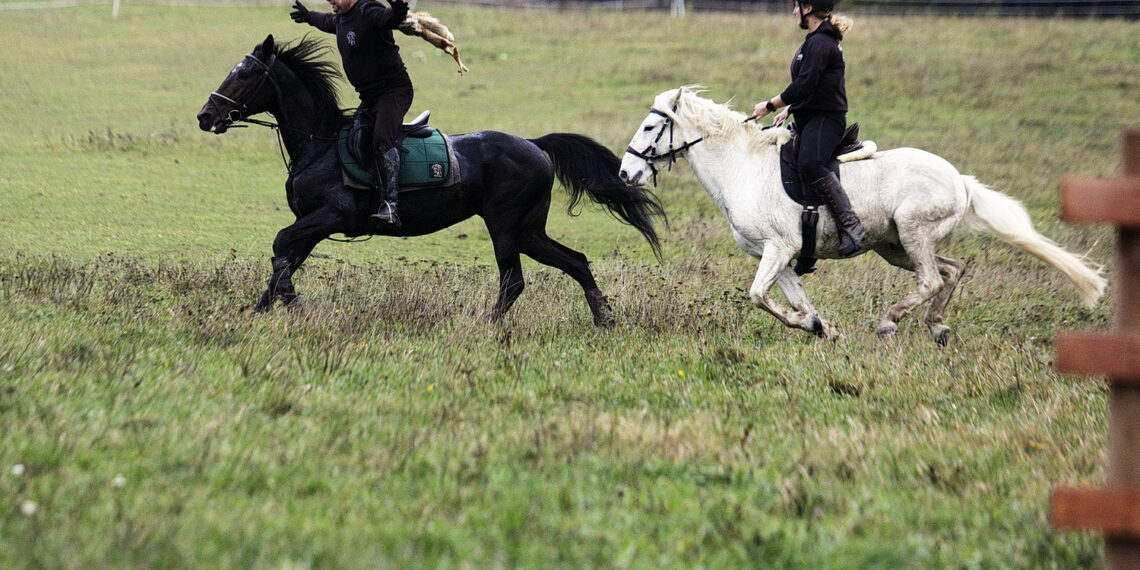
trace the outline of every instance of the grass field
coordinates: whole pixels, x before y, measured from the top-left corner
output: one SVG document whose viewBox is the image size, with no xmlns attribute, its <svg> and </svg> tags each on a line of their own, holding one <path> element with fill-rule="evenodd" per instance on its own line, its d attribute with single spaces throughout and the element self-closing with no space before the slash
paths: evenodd
<svg viewBox="0 0 1140 570">
<path fill-rule="evenodd" d="M 1051 487 L 1102 481 L 1106 389 L 1097 381 L 1061 376 L 1052 370 L 1052 339 L 1058 329 L 1106 327 L 1112 297 L 1086 311 L 1057 272 L 993 239 L 962 234 L 944 251 L 974 261 L 946 316 L 954 331 L 949 348 L 938 350 L 919 321 L 905 321 L 895 341 L 880 343 L 872 333 L 877 314 L 912 287 L 910 277 L 873 258 L 827 263 L 806 284 L 817 305 L 848 336 L 832 344 L 784 328 L 747 302 L 755 262 L 734 248 L 728 226 L 685 166 L 662 175 L 659 193 L 671 216 L 660 264 L 634 230 L 587 206 L 578 217 L 564 216 L 565 194 L 557 189 L 550 233 L 589 256 L 620 325 L 598 331 L 572 279 L 527 261 L 528 289 L 502 325 L 485 321 L 496 287 L 489 240 L 477 219 L 425 238 L 322 244 L 297 280 L 306 308 L 254 317 L 248 310 L 267 279 L 271 239 L 292 218 L 282 196 L 284 174 L 273 133 L 255 128 L 214 136 L 199 132 L 193 116 L 230 68 L 269 33 L 285 41 L 303 35 L 281 9 L 125 6 L 116 21 L 105 7 L 3 12 L 0 59 L 0 410 L 0 568 L 588 567 L 953 568 L 1097 567 L 1102 559 L 1096 536 L 1054 532 L 1046 522 Z M 1112 175 L 1119 160 L 1119 130 L 1140 119 L 1140 22 L 866 17 L 846 41 L 853 120 L 881 147 L 924 147 L 1026 203 L 1043 233 L 1098 262 L 1111 263 L 1112 231 L 1058 222 L 1057 183 L 1063 174 Z M 418 92 L 413 112 L 431 108 L 435 125 L 451 134 L 489 128 L 532 137 L 559 130 L 587 134 L 616 150 L 623 148 L 657 92 L 697 82 L 743 109 L 780 91 L 801 33 L 787 16 L 696 13 L 683 20 L 643 13 L 512 11 L 421 4 L 455 31 L 472 72 L 459 78 L 450 59 L 414 37 L 399 39 Z"/>
</svg>

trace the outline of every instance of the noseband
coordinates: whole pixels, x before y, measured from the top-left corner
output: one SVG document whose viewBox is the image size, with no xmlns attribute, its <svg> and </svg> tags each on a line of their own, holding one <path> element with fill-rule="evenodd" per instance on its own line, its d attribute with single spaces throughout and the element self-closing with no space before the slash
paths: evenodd
<svg viewBox="0 0 1140 570">
<path fill-rule="evenodd" d="M 703 137 L 683 143 L 679 146 L 674 146 L 674 123 L 672 116 L 655 108 L 651 108 L 650 113 L 666 118 L 661 129 L 652 143 L 643 150 L 639 151 L 630 146 L 625 150 L 628 153 L 647 162 L 652 174 L 653 185 L 656 186 L 656 179 L 658 172 L 654 162 L 664 159 L 668 160 L 667 170 L 671 171 L 680 154 L 702 141 Z M 669 133 L 669 147 L 667 151 L 659 154 L 657 148 L 666 131 Z"/>
<path fill-rule="evenodd" d="M 271 70 L 277 61 L 276 54 L 270 56 L 268 63 L 264 63 L 251 54 L 247 54 L 244 59 L 254 62 L 263 72 L 253 87 L 240 94 L 243 101 L 239 101 L 217 92 L 211 92 L 209 99 L 218 105 L 216 99 L 235 107 L 226 114 L 225 120 L 232 124 L 238 121 L 246 120 L 242 117 L 242 111 L 248 109 L 248 102 L 258 94 L 267 80 L 272 80 Z"/>
</svg>

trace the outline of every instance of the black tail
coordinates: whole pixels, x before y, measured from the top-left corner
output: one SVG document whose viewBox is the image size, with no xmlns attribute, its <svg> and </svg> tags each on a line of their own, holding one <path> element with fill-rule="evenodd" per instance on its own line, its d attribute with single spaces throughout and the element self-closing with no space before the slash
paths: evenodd
<svg viewBox="0 0 1140 570">
<path fill-rule="evenodd" d="M 572 215 L 584 192 L 594 201 L 606 207 L 611 215 L 639 230 L 651 246 L 656 257 L 660 260 L 661 256 L 659 240 L 653 224 L 653 217 L 659 217 L 667 223 L 665 211 L 651 191 L 643 188 L 628 186 L 618 178 L 621 159 L 607 148 L 587 136 L 569 133 L 552 133 L 531 141 L 551 157 L 558 180 L 572 193 L 567 211 Z"/>
</svg>

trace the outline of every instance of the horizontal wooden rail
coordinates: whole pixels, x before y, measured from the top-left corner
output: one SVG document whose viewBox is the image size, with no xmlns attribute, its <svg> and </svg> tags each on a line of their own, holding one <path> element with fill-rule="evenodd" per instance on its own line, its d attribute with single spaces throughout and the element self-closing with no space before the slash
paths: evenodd
<svg viewBox="0 0 1140 570">
<path fill-rule="evenodd" d="M 1082 488 L 1056 488 L 1053 493 L 1050 523 L 1056 527 L 1099 531 L 1109 538 L 1140 539 L 1140 490 L 1111 488 L 1086 489 Z"/>
<path fill-rule="evenodd" d="M 1114 383 L 1122 383 L 1140 385 L 1140 333 L 1122 334 L 1124 333 L 1064 333 L 1057 337 L 1055 347 L 1055 366 L 1058 371 L 1065 373 L 1104 376 L 1111 377 Z"/>
<path fill-rule="evenodd" d="M 1126 178 L 1102 179 L 1068 176 L 1062 180 L 1062 188 L 1061 219 L 1068 221 L 1095 222 L 1107 222 L 1123 227 L 1140 227 L 1140 178 Z"/>
</svg>

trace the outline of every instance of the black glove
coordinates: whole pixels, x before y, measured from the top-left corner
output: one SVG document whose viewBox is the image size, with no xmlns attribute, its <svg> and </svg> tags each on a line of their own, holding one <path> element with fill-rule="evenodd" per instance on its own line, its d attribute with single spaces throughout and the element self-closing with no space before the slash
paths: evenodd
<svg viewBox="0 0 1140 570">
<path fill-rule="evenodd" d="M 298 0 L 296 0 L 294 7 L 294 11 L 290 13 L 290 16 L 295 23 L 309 23 L 309 10 Z"/>
<path fill-rule="evenodd" d="M 405 0 L 388 0 L 389 4 L 394 8 L 398 9 L 402 9 L 403 11 L 408 12 L 409 8 L 408 2 Z"/>
</svg>

